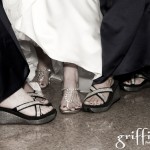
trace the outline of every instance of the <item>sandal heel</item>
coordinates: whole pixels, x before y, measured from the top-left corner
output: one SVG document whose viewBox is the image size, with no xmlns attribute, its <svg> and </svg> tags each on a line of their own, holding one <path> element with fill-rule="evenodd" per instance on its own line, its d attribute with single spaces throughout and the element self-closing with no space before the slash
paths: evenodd
<svg viewBox="0 0 150 150">
<path fill-rule="evenodd" d="M 25 122 L 23 118 L 23 120 L 19 117 L 4 111 L 0 111 L 0 119 L 1 117 L 0 122 L 1 125 L 10 124 L 17 124 L 15 123 L 20 124 L 21 124 Z"/>
<path fill-rule="evenodd" d="M 121 96 L 119 84 L 116 89 L 116 93 L 115 91 L 113 98 L 113 103 L 119 100 Z"/>
<path fill-rule="evenodd" d="M 37 125 L 44 124 L 50 122 L 55 119 L 55 118 L 57 114 L 56 110 L 53 110 L 53 114 L 50 116 L 48 116 L 42 119 L 36 120 L 30 120 L 22 118 L 11 113 L 4 111 L 0 111 L 0 125 L 7 125 L 5 124 L 10 125 L 14 124 L 31 125 Z"/>
</svg>

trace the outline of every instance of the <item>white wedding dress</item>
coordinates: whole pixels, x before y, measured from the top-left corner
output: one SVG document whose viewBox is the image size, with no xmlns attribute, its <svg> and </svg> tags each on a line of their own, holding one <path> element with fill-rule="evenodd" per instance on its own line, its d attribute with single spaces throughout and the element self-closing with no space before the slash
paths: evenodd
<svg viewBox="0 0 150 150">
<path fill-rule="evenodd" d="M 17 39 L 27 40 L 31 39 L 44 50 L 44 52 L 51 58 L 63 62 L 68 62 L 73 63 L 83 68 L 88 71 L 99 74 L 103 73 L 102 72 L 102 54 L 100 34 L 100 28 L 102 17 L 100 10 L 99 0 L 3 0 L 3 4 L 7 14 L 17 35 Z"/>
</svg>

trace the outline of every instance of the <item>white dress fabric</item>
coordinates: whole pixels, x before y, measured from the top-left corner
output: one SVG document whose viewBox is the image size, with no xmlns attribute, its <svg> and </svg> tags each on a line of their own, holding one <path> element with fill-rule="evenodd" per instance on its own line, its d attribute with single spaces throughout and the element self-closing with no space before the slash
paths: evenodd
<svg viewBox="0 0 150 150">
<path fill-rule="evenodd" d="M 22 50 L 28 63 L 30 70 L 29 77 L 28 75 L 27 81 L 31 82 L 35 75 L 35 72 L 37 68 L 38 61 L 35 49 L 33 45 L 30 41 L 32 40 L 30 39 L 22 33 L 21 33 L 15 29 L 15 24 L 19 18 L 20 18 L 22 13 L 21 8 L 22 5 L 21 0 L 3 0 L 3 5 L 6 13 L 9 19 L 12 24 L 12 26 L 16 35 Z"/>
<path fill-rule="evenodd" d="M 99 0 L 3 0 L 3 4 L 7 14 L 12 23 L 13 27 L 17 32 L 17 37 L 20 39 L 24 39 L 28 40 L 27 36 L 28 37 L 38 44 L 50 58 L 63 62 L 68 62 L 73 63 L 83 68 L 88 71 L 99 74 L 103 73 L 102 72 L 102 54 L 100 34 L 100 28 L 102 17 L 100 10 Z"/>
</svg>

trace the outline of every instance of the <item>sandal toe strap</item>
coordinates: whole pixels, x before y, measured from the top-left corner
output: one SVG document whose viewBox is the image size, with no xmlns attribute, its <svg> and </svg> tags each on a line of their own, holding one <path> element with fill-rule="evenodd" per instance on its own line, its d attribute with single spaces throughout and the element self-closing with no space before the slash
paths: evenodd
<svg viewBox="0 0 150 150">
<path fill-rule="evenodd" d="M 133 75 L 133 76 L 130 80 L 131 84 L 134 85 L 135 85 L 137 77 L 138 78 L 140 78 L 146 80 L 147 79 L 144 75 L 140 74 L 137 74 Z"/>
<path fill-rule="evenodd" d="M 42 116 L 41 107 L 42 106 L 46 106 L 44 105 L 38 101 L 29 101 L 31 102 L 24 103 L 20 105 L 15 107 L 13 110 L 19 112 L 23 110 L 28 108 L 33 107 L 35 108 L 35 116 L 38 117 Z"/>
<path fill-rule="evenodd" d="M 42 104 L 38 101 L 29 101 L 31 102 L 27 102 L 15 107 L 16 110 L 19 111 L 20 111 L 27 108 L 38 105 L 44 105 Z"/>
<path fill-rule="evenodd" d="M 143 75 L 141 74 L 136 74 L 135 77 L 136 78 L 148 79 Z"/>
<path fill-rule="evenodd" d="M 99 97 L 100 98 L 105 102 L 104 100 L 105 98 L 103 95 L 103 93 L 109 92 L 113 92 L 112 88 L 103 88 L 97 89 L 93 86 L 91 86 L 90 90 L 93 92 L 91 92 L 86 96 L 85 100 L 95 95 Z"/>
</svg>

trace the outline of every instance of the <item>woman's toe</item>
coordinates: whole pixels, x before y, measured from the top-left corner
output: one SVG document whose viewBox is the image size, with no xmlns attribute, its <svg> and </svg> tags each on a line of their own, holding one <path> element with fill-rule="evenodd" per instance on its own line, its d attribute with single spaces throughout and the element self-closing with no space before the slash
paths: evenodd
<svg viewBox="0 0 150 150">
<path fill-rule="evenodd" d="M 46 99 L 42 99 L 40 100 L 39 101 L 39 102 L 45 105 L 49 103 L 50 102 Z"/>
<path fill-rule="evenodd" d="M 63 111 L 67 111 L 69 109 L 67 107 L 63 105 L 62 107 L 61 105 L 60 109 Z"/>
<path fill-rule="evenodd" d="M 45 84 L 41 84 L 41 88 L 45 88 L 47 86 Z"/>
<path fill-rule="evenodd" d="M 41 110 L 42 114 L 46 114 L 50 112 L 51 110 L 52 112 L 53 107 L 51 106 L 42 106 Z"/>
<path fill-rule="evenodd" d="M 74 108 L 79 109 L 83 106 L 79 104 Z"/>
<path fill-rule="evenodd" d="M 89 99 L 85 100 L 84 104 L 89 105 L 90 103 Z"/>
<path fill-rule="evenodd" d="M 77 108 L 73 107 L 69 109 L 72 111 L 76 111 L 74 110 Z"/>
<path fill-rule="evenodd" d="M 93 97 L 90 102 L 90 105 L 95 105 L 95 98 Z"/>
<path fill-rule="evenodd" d="M 97 105 L 101 105 L 103 103 L 99 100 L 97 100 Z"/>
</svg>

